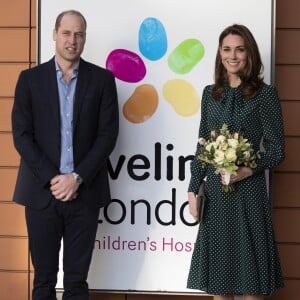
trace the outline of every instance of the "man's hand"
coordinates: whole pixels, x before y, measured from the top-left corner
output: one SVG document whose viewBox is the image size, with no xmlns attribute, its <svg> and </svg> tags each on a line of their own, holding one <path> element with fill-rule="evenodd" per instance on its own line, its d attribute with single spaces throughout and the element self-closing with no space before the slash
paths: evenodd
<svg viewBox="0 0 300 300">
<path fill-rule="evenodd" d="M 74 174 L 62 174 L 54 177 L 50 182 L 50 189 L 52 194 L 56 199 L 64 202 L 73 200 L 78 196 L 77 191 L 79 187 L 79 183 L 77 183 L 73 175 Z"/>
</svg>

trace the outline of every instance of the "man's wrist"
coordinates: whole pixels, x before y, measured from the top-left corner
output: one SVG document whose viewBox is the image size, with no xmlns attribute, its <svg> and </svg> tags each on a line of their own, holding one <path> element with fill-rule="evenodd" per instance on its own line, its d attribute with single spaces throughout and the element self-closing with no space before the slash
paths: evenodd
<svg viewBox="0 0 300 300">
<path fill-rule="evenodd" d="M 83 180 L 81 176 L 77 173 L 76 172 L 72 172 L 72 174 L 75 180 L 79 185 L 82 184 Z"/>
</svg>

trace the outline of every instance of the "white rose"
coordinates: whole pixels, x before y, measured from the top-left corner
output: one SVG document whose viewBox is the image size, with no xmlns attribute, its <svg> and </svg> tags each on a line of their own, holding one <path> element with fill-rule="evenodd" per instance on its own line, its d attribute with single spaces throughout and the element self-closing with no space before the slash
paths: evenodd
<svg viewBox="0 0 300 300">
<path fill-rule="evenodd" d="M 230 148 L 226 151 L 225 156 L 227 160 L 232 162 L 236 161 L 237 157 L 235 149 L 231 148 Z"/>
<path fill-rule="evenodd" d="M 228 139 L 228 145 L 233 148 L 236 149 L 237 148 L 239 143 L 238 144 L 238 140 L 234 139 Z"/>
<path fill-rule="evenodd" d="M 200 145 L 204 145 L 206 141 L 206 139 L 205 139 L 201 137 L 201 139 L 200 137 L 198 141 Z"/>
<path fill-rule="evenodd" d="M 223 151 L 217 150 L 216 151 L 214 157 L 215 157 L 214 159 L 216 163 L 221 164 L 223 163 L 224 159 L 225 156 Z"/>
<path fill-rule="evenodd" d="M 219 144 L 224 142 L 225 140 L 225 136 L 221 135 L 219 135 L 216 140 L 216 143 Z"/>
</svg>

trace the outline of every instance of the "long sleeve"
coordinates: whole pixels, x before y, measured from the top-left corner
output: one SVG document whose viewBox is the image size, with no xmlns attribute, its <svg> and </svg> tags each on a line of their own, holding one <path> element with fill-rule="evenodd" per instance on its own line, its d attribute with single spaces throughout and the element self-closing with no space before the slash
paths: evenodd
<svg viewBox="0 0 300 300">
<path fill-rule="evenodd" d="M 200 148 L 200 145 L 197 140 L 197 142 L 196 149 L 194 158 L 191 163 L 190 168 L 191 173 L 191 177 L 188 189 L 189 193 L 190 192 L 198 193 L 199 188 L 201 183 L 205 177 L 207 169 L 207 165 L 198 159 L 199 152 Z M 210 131 L 208 127 L 207 112 L 207 106 L 209 98 L 209 87 L 207 86 L 204 90 L 203 92 L 201 106 L 201 117 L 199 131 L 198 138 L 202 137 L 206 139 L 210 138 L 209 137 Z"/>
<path fill-rule="evenodd" d="M 33 73 L 30 71 L 22 71 L 16 84 L 15 98 L 12 113 L 12 123 L 14 144 L 16 149 L 20 155 L 22 160 L 26 162 L 27 166 L 31 169 L 32 173 L 42 186 L 46 186 L 52 177 L 59 173 L 57 166 L 52 162 L 37 142 L 38 133 L 35 125 L 39 116 L 43 114 L 41 112 L 34 114 L 34 110 L 36 110 L 36 106 L 33 102 L 32 87 L 30 81 L 31 78 L 28 75 Z M 36 77 L 31 81 L 31 83 L 35 81 Z"/>
<path fill-rule="evenodd" d="M 254 174 L 261 172 L 266 169 L 271 169 L 280 164 L 283 160 L 285 156 L 284 151 L 284 133 L 283 128 L 282 113 L 280 103 L 277 92 L 275 87 L 266 85 L 262 91 L 260 109 L 260 120 L 262 128 L 263 137 L 262 144 L 264 150 L 261 153 L 261 158 L 257 160 L 257 166 L 254 170 Z"/>
</svg>

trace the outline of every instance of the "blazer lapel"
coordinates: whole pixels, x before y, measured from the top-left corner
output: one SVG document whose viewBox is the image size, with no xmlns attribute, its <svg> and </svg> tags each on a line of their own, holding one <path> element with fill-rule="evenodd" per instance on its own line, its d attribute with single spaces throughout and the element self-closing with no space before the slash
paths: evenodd
<svg viewBox="0 0 300 300">
<path fill-rule="evenodd" d="M 57 126 L 57 130 L 60 130 L 60 116 L 59 99 L 57 81 L 55 63 L 54 58 L 53 58 L 44 66 L 47 68 L 45 73 L 46 77 L 44 78 L 46 78 L 43 82 L 44 86 L 44 90 L 46 95 L 48 104 L 53 117 L 55 126 Z"/>
<path fill-rule="evenodd" d="M 78 119 L 85 96 L 90 80 L 90 74 L 88 66 L 84 61 L 84 60 L 80 59 L 78 76 L 77 81 L 75 96 L 74 102 L 73 117 L 73 133 L 75 129 Z"/>
</svg>

